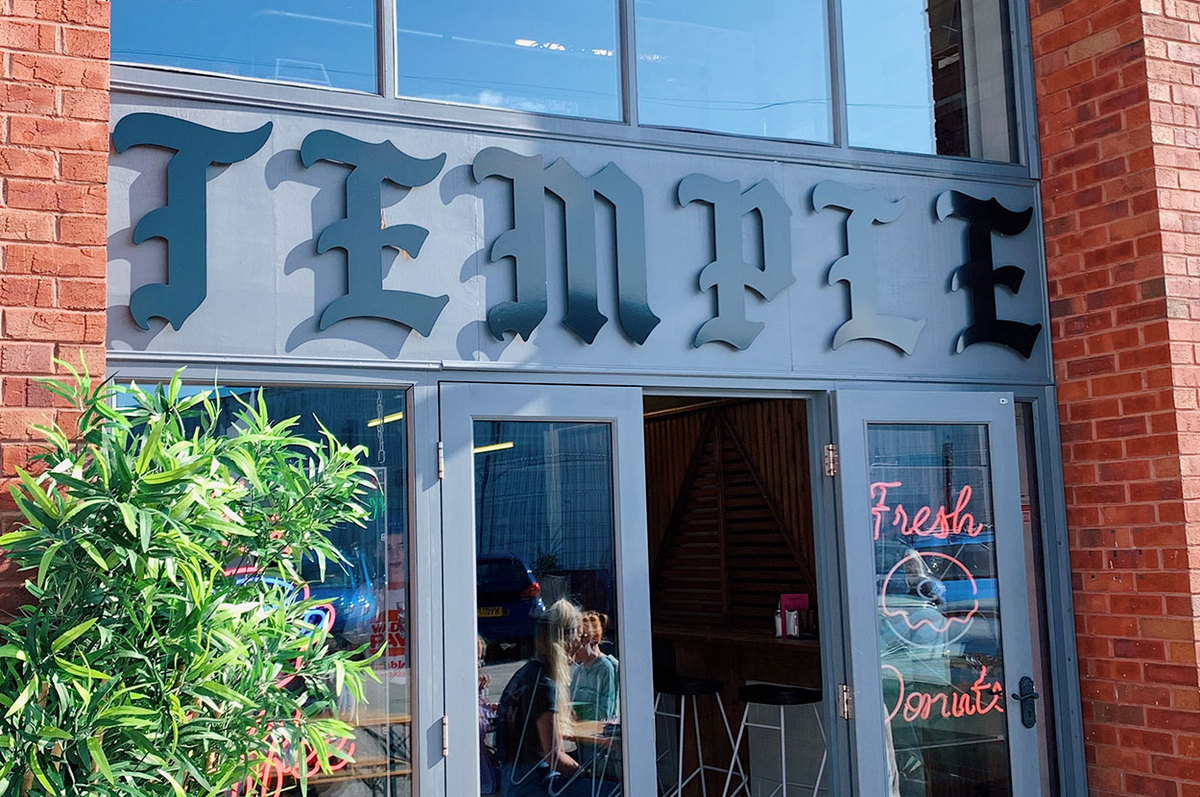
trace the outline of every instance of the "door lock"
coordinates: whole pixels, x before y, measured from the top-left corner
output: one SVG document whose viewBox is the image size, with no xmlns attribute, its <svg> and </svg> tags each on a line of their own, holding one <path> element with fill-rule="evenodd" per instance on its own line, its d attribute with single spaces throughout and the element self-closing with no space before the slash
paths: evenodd
<svg viewBox="0 0 1200 797">
<path fill-rule="evenodd" d="M 1020 692 L 1011 694 L 1011 698 L 1020 702 L 1020 713 L 1023 726 L 1027 728 L 1033 728 L 1036 724 L 1036 708 L 1035 701 L 1041 696 L 1035 691 L 1033 679 L 1028 676 L 1024 676 L 1020 678 L 1018 686 Z"/>
</svg>

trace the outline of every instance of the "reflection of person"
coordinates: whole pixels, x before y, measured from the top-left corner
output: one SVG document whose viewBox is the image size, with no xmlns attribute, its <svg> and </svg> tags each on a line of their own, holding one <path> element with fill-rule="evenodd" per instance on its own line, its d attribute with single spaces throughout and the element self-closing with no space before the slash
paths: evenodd
<svg viewBox="0 0 1200 797">
<path fill-rule="evenodd" d="M 490 683 L 490 677 L 482 671 L 486 649 L 486 644 L 482 637 L 477 637 L 477 651 L 479 672 L 478 679 L 478 707 L 480 758 L 480 794 L 485 795 L 498 793 L 500 785 L 499 770 L 494 750 L 487 744 L 486 736 L 494 729 L 497 708 L 497 704 L 487 702 L 487 689 Z"/>
<path fill-rule="evenodd" d="M 605 721 L 616 718 L 619 709 L 617 675 L 613 658 L 601 652 L 600 645 L 608 619 L 606 615 L 593 611 L 583 613 L 581 620 L 581 641 L 575 657 L 577 664 L 571 678 L 571 700 L 577 716 L 584 720 Z"/>
<path fill-rule="evenodd" d="M 497 746 L 501 764 L 501 792 L 504 797 L 543 797 L 562 794 L 589 793 L 587 781 L 577 780 L 565 788 L 562 784 L 579 770 L 579 765 L 564 748 L 564 737 L 573 735 L 573 720 L 569 706 L 569 669 L 579 645 L 580 613 L 577 606 L 561 598 L 548 608 L 537 623 L 535 643 L 536 655 L 522 666 L 511 678 L 500 699 L 497 721 Z"/>
</svg>

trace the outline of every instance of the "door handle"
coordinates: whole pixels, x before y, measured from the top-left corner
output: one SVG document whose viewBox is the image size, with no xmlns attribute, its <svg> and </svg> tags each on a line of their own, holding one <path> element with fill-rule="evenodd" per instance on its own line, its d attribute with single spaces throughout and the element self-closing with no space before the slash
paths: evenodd
<svg viewBox="0 0 1200 797">
<path fill-rule="evenodd" d="M 1025 676 L 1020 678 L 1018 686 L 1020 692 L 1011 694 L 1012 699 L 1019 701 L 1021 720 L 1024 727 L 1033 728 L 1036 724 L 1036 707 L 1035 702 L 1040 696 L 1035 690 L 1034 683 L 1031 677 Z"/>
</svg>

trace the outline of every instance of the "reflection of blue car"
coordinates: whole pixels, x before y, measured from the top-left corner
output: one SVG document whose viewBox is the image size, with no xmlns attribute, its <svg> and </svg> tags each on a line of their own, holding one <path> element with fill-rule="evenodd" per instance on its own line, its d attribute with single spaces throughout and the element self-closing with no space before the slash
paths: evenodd
<svg viewBox="0 0 1200 797">
<path fill-rule="evenodd" d="M 492 554 L 478 557 L 476 561 L 478 634 L 490 645 L 496 643 L 516 643 L 519 651 L 531 652 L 536 622 L 545 610 L 540 585 L 524 562 L 515 556 L 507 554 Z"/>
<path fill-rule="evenodd" d="M 994 534 L 989 531 L 974 537 L 964 536 L 951 536 L 945 539 L 927 537 L 914 540 L 913 548 L 921 552 L 933 552 L 953 560 L 958 566 L 935 567 L 935 575 L 940 579 L 942 590 L 942 611 L 949 614 L 964 613 L 974 609 L 980 614 L 993 615 L 997 613 L 998 599 L 997 583 L 995 575 L 996 564 L 994 551 L 995 541 Z"/>
<path fill-rule="evenodd" d="M 365 555 L 360 551 L 358 556 L 345 562 L 327 561 L 324 581 L 320 580 L 319 569 L 315 560 L 306 559 L 302 564 L 301 573 L 309 585 L 311 597 L 328 602 L 333 606 L 335 613 L 331 634 L 343 647 L 354 648 L 368 642 L 376 615 L 383 608 L 383 598 L 366 562 Z"/>
</svg>

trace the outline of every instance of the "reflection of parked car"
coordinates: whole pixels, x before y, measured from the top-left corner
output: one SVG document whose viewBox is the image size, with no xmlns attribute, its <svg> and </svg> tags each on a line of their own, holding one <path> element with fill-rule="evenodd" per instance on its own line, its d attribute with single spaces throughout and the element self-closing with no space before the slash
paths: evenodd
<svg viewBox="0 0 1200 797">
<path fill-rule="evenodd" d="M 361 550 L 357 555 L 344 562 L 327 561 L 325 572 L 325 579 L 321 580 L 317 561 L 305 558 L 300 572 L 309 585 L 311 596 L 327 602 L 333 606 L 335 613 L 331 634 L 343 647 L 355 648 L 369 641 L 376 615 L 383 605 L 383 597 L 379 592 L 380 588 L 367 565 L 365 554 Z"/>
<path fill-rule="evenodd" d="M 975 537 L 953 536 L 946 539 L 930 538 L 919 538 L 913 541 L 913 547 L 922 553 L 933 552 L 956 562 L 958 566 L 953 567 L 943 564 L 933 569 L 942 586 L 942 611 L 948 614 L 961 614 L 973 609 L 980 614 L 995 615 L 998 611 L 997 583 L 995 575 L 995 537 L 991 531 L 986 531 Z"/>
<path fill-rule="evenodd" d="M 532 650 L 535 624 L 545 609 L 540 593 L 541 587 L 525 563 L 515 556 L 507 554 L 493 554 L 478 557 L 476 565 L 477 575 L 477 602 L 478 632 L 490 645 L 515 643 L 520 653 Z"/>
</svg>

